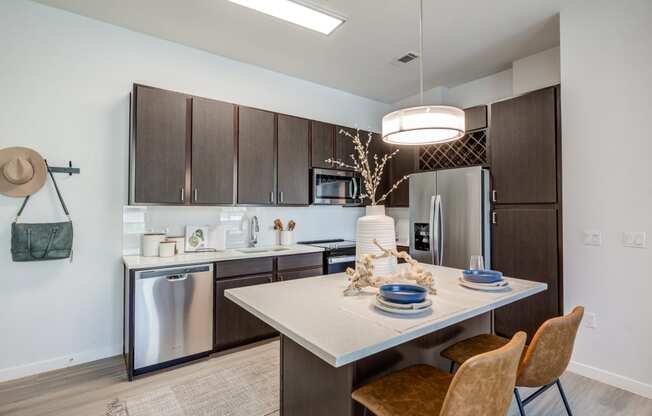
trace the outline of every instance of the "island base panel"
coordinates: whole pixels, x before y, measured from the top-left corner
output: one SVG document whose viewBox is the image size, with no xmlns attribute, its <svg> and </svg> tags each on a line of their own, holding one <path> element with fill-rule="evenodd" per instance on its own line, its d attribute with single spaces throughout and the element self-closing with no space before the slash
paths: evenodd
<svg viewBox="0 0 652 416">
<path fill-rule="evenodd" d="M 491 332 L 491 313 L 487 313 L 458 324 L 440 330 L 341 367 L 335 368 L 286 336 L 281 335 L 281 393 L 280 416 L 333 416 L 363 416 L 363 407 L 351 400 L 351 394 L 354 389 L 388 373 L 418 364 L 434 365 L 448 372 L 450 363 L 439 355 L 440 351 L 455 342 L 478 334 Z"/>
</svg>

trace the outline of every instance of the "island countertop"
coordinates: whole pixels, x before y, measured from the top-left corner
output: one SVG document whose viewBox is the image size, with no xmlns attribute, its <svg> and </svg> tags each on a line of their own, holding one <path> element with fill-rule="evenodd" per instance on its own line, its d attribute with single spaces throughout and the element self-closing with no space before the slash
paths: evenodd
<svg viewBox="0 0 652 416">
<path fill-rule="evenodd" d="M 461 270 L 438 266 L 424 265 L 435 277 L 437 294 L 432 296 L 433 306 L 431 311 L 414 317 L 402 317 L 377 310 L 373 305 L 377 289 L 367 287 L 362 294 L 355 296 L 344 296 L 342 292 L 348 283 L 347 277 L 344 273 L 226 290 L 225 296 L 309 351 L 334 367 L 340 367 L 371 355 L 490 311 L 547 289 L 547 284 L 537 282 L 506 277 L 510 284 L 510 290 L 495 292 L 478 291 L 461 287 L 458 280 L 461 275 Z"/>
</svg>

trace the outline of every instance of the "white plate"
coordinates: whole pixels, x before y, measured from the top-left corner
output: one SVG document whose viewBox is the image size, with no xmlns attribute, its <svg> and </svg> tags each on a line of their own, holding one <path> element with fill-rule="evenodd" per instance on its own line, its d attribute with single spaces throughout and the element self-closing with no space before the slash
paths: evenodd
<svg viewBox="0 0 652 416">
<path fill-rule="evenodd" d="M 431 306 L 424 307 L 417 309 L 399 309 L 387 306 L 382 303 L 376 298 L 374 306 L 379 309 L 386 312 L 394 314 L 403 315 L 418 315 L 431 310 Z M 430 301 L 431 305 L 433 303 Z"/>
<path fill-rule="evenodd" d="M 496 283 L 486 284 L 482 284 L 469 282 L 464 279 L 460 277 L 459 280 L 460 285 L 464 287 L 476 290 L 487 291 L 502 291 L 509 287 L 509 282 L 505 280 Z"/>
<path fill-rule="evenodd" d="M 432 302 L 428 297 L 422 302 L 417 303 L 401 304 L 392 302 L 385 299 L 379 294 L 377 294 L 376 299 L 377 301 L 387 307 L 395 309 L 423 309 L 431 306 Z"/>
</svg>

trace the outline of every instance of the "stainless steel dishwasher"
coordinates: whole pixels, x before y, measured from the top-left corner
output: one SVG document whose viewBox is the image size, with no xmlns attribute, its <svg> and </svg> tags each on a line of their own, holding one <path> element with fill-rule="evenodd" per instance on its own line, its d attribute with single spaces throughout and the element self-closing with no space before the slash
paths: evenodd
<svg viewBox="0 0 652 416">
<path fill-rule="evenodd" d="M 133 365 L 134 375 L 170 365 L 176 364 L 201 355 L 206 355 L 213 350 L 213 300 L 214 276 L 212 263 L 203 265 L 183 266 L 171 268 L 138 271 L 134 273 L 133 300 Z"/>
</svg>

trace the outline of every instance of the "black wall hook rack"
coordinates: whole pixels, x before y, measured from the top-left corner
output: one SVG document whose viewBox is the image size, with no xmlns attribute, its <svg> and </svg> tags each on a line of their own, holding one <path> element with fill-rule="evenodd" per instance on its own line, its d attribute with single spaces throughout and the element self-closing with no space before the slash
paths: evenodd
<svg viewBox="0 0 652 416">
<path fill-rule="evenodd" d="M 69 160 L 68 167 L 57 167 L 49 166 L 49 171 L 53 173 L 67 173 L 70 177 L 74 174 L 80 174 L 80 169 L 78 168 L 73 168 L 72 166 L 72 162 L 70 161 Z M 47 164 L 47 159 L 46 162 Z"/>
</svg>

